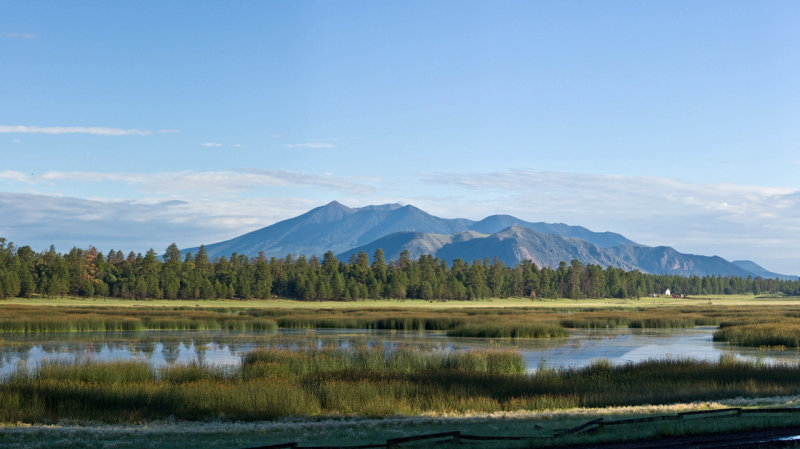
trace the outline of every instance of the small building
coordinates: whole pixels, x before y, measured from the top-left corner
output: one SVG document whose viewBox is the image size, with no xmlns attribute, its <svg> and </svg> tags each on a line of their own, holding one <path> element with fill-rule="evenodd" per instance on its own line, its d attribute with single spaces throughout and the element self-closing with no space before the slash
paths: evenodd
<svg viewBox="0 0 800 449">
<path fill-rule="evenodd" d="M 664 295 L 667 296 L 671 296 L 671 292 L 669 288 L 668 288 L 664 291 Z"/>
</svg>

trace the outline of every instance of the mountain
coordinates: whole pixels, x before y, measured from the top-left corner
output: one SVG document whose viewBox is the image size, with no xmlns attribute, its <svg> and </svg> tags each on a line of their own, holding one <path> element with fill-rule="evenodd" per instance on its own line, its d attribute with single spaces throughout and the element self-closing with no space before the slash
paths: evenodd
<svg viewBox="0 0 800 449">
<path fill-rule="evenodd" d="M 593 232 L 581 227 L 562 225 L 549 225 L 545 223 L 529 223 L 511 216 L 492 216 L 478 222 L 466 219 L 444 219 L 429 214 L 411 205 L 390 204 L 352 208 L 335 201 L 303 214 L 222 242 L 205 245 L 210 258 L 227 257 L 234 252 L 254 257 L 262 250 L 267 257 L 282 257 L 288 254 L 319 256 L 330 250 L 336 254 L 360 247 L 397 232 L 411 232 L 449 235 L 473 231 L 486 234 L 495 233 L 514 224 L 525 227 L 537 227 L 556 234 L 581 235 L 585 240 L 603 245 L 616 240 L 633 243 L 618 234 Z M 199 248 L 193 247 L 182 251 L 196 253 Z M 498 228 L 506 221 L 512 224 Z M 390 253 L 384 248 L 388 259 Z M 425 243 L 417 242 L 424 248 Z"/>
<path fill-rule="evenodd" d="M 797 278 L 770 272 L 751 261 L 730 262 L 720 257 L 685 254 L 666 246 L 652 247 L 644 246 L 613 232 L 594 232 L 579 226 L 528 222 L 509 215 L 495 215 L 476 221 L 465 219 L 447 219 L 436 217 L 410 205 L 390 204 L 351 208 L 335 201 L 303 214 L 225 241 L 206 245 L 207 254 L 212 259 L 236 253 L 253 257 L 263 251 L 267 257 L 282 257 L 288 254 L 321 257 L 326 251 L 333 251 L 337 258 L 345 261 L 362 251 L 372 256 L 378 248 L 383 249 L 386 260 L 396 260 L 403 250 L 408 250 L 412 259 L 428 253 L 448 261 L 458 258 L 468 262 L 496 257 L 511 266 L 525 260 L 531 260 L 538 265 L 556 267 L 562 260 L 568 263 L 575 259 L 587 264 L 610 266 L 656 274 L 695 275 L 713 275 L 793 279 Z M 196 253 L 199 248 L 190 248 L 182 251 Z"/>
<path fill-rule="evenodd" d="M 638 270 L 648 273 L 688 276 L 692 275 L 755 276 L 754 272 L 730 262 L 720 257 L 684 254 L 669 247 L 649 247 L 637 244 L 623 245 L 607 248 L 579 239 L 543 233 L 517 225 L 490 235 L 473 232 L 449 235 L 406 232 L 392 234 L 365 245 L 337 255 L 340 260 L 347 260 L 362 250 L 370 256 L 379 248 L 383 249 L 387 260 L 396 260 L 403 250 L 408 250 L 410 258 L 417 258 L 423 254 L 431 254 L 448 261 L 459 259 L 469 262 L 479 260 L 496 258 L 511 266 L 526 260 L 531 260 L 539 266 L 557 267 L 561 261 L 570 262 L 576 259 L 585 264 L 592 264 L 605 267 L 612 266 L 628 270 Z M 782 276 L 772 273 L 771 277 Z"/>
<path fill-rule="evenodd" d="M 775 273 L 770 271 L 766 269 L 754 262 L 749 260 L 735 260 L 730 262 L 756 275 L 766 279 L 771 279 L 776 278 L 786 280 L 797 280 L 799 276 L 793 276 Z"/>
<path fill-rule="evenodd" d="M 526 260 L 531 260 L 539 266 L 557 267 L 561 261 L 570 262 L 576 259 L 585 264 L 592 264 L 605 267 L 612 266 L 628 270 L 638 270 L 648 273 L 682 275 L 713 275 L 754 276 L 753 272 L 718 257 L 684 254 L 668 247 L 649 247 L 633 243 L 607 248 L 584 240 L 539 232 L 515 224 L 499 232 L 491 234 L 481 234 L 474 231 L 450 235 L 409 232 L 394 233 L 372 242 L 336 255 L 341 260 L 347 260 L 362 250 L 370 256 L 379 248 L 383 249 L 386 260 L 396 260 L 403 250 L 408 250 L 410 257 L 414 259 L 424 254 L 430 254 L 448 261 L 459 259 L 469 262 L 479 260 L 496 258 L 511 266 Z"/>
<path fill-rule="evenodd" d="M 335 253 L 365 244 L 392 233 L 404 231 L 411 231 L 428 233 L 451 234 L 465 231 L 472 221 L 464 219 L 443 219 L 429 214 L 413 206 L 407 205 L 392 204 L 359 208 L 350 208 L 335 201 L 301 215 L 223 242 L 206 245 L 206 249 L 211 259 L 236 253 L 255 257 L 262 250 L 266 256 L 282 257 L 288 254 L 320 256 L 329 250 Z M 199 248 L 195 247 L 182 251 L 196 253 Z"/>
<path fill-rule="evenodd" d="M 671 274 L 685 276 L 696 275 L 700 276 L 711 275 L 735 276 L 744 277 L 754 275 L 746 270 L 718 256 L 706 256 L 681 253 L 672 248 L 663 246 L 655 247 L 650 247 L 639 245 L 629 245 L 609 249 L 608 251 L 615 256 L 632 264 L 644 272 L 658 274 Z"/>
<path fill-rule="evenodd" d="M 458 258 L 466 261 L 479 260 L 496 257 L 507 265 L 514 265 L 524 260 L 531 260 L 539 266 L 556 267 L 562 261 L 569 262 L 575 258 L 586 264 L 620 267 L 630 271 L 637 268 L 623 260 L 616 258 L 601 247 L 587 241 L 550 234 L 546 234 L 517 225 L 514 225 L 506 229 L 482 238 L 475 238 L 458 242 L 449 243 L 436 252 L 436 256 L 449 261 Z"/>
<path fill-rule="evenodd" d="M 557 235 L 565 237 L 580 239 L 602 247 L 608 248 L 621 245 L 632 245 L 636 243 L 619 234 L 608 232 L 593 232 L 581 226 L 571 226 L 561 223 L 554 224 L 541 222 L 535 223 L 524 221 L 509 215 L 492 215 L 470 226 L 470 229 L 485 234 L 493 234 L 515 225 L 549 235 Z"/>
<path fill-rule="evenodd" d="M 371 257 L 378 248 L 382 249 L 386 260 L 397 260 L 402 250 L 408 250 L 410 258 L 415 259 L 424 254 L 435 254 L 445 245 L 466 241 L 475 238 L 487 237 L 487 235 L 472 231 L 467 231 L 448 235 L 442 234 L 431 234 L 416 232 L 400 232 L 391 234 L 364 245 L 349 250 L 336 255 L 337 259 L 347 262 L 351 256 L 363 251 Z"/>
</svg>

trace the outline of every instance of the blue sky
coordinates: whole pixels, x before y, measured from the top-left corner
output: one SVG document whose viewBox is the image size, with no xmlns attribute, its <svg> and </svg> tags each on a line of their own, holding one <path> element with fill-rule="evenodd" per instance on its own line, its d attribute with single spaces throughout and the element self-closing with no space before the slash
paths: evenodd
<svg viewBox="0 0 800 449">
<path fill-rule="evenodd" d="M 474 218 L 505 212 L 532 221 L 560 222 L 618 232 L 645 245 L 670 245 L 683 252 L 753 260 L 776 272 L 800 274 L 800 56 L 800 5 L 796 2 L 718 1 L 574 1 L 556 2 L 340 1 L 142 2 L 7 1 L 0 3 L 0 237 L 41 250 L 53 243 L 63 252 L 74 246 L 130 250 L 163 249 L 172 241 L 183 247 L 219 241 L 293 216 L 335 199 L 352 206 L 392 202 L 410 203 L 438 216 Z"/>
</svg>

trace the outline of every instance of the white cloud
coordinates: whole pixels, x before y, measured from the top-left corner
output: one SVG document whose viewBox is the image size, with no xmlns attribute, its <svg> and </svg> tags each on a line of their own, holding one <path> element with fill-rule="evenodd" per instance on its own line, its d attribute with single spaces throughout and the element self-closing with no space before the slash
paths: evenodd
<svg viewBox="0 0 800 449">
<path fill-rule="evenodd" d="M 12 33 L 7 33 L 6 36 L 10 38 L 29 39 L 33 39 L 37 36 L 31 33 L 24 33 L 10 32 Z"/>
<path fill-rule="evenodd" d="M 320 142 L 309 142 L 311 143 L 295 144 L 287 144 L 286 146 L 289 148 L 315 149 L 326 149 L 333 148 L 336 146 L 330 143 Z"/>
<path fill-rule="evenodd" d="M 673 246 L 680 251 L 709 255 L 719 255 L 728 259 L 752 258 L 759 263 L 773 261 L 772 270 L 782 269 L 790 273 L 800 273 L 800 239 L 800 189 L 726 184 L 700 184 L 665 178 L 620 176 L 513 170 L 504 172 L 462 174 L 442 172 L 420 174 L 423 183 L 450 189 L 450 196 L 421 198 L 419 202 L 429 208 L 431 212 L 449 216 L 465 216 L 477 218 L 496 213 L 511 214 L 530 221 L 563 222 L 587 227 L 595 231 L 613 230 L 643 244 Z M 793 257 L 792 264 L 786 261 Z"/>
<path fill-rule="evenodd" d="M 180 130 L 176 129 L 162 129 L 164 130 L 160 130 L 157 132 L 164 134 L 171 134 L 180 133 Z"/>
<path fill-rule="evenodd" d="M 272 199 L 243 199 L 235 202 L 214 200 L 184 201 L 103 201 L 57 196 L 0 192 L 0 229 L 1 235 L 19 246 L 29 245 L 36 250 L 42 250 L 53 244 L 61 251 L 67 251 L 74 246 L 85 248 L 91 244 L 103 250 L 115 249 L 142 252 L 152 247 L 160 251 L 173 242 L 184 248 L 224 240 L 299 214 L 321 204 L 316 201 L 291 197 Z"/>
<path fill-rule="evenodd" d="M 45 127 L 17 125 L 0 125 L 0 133 L 14 133 L 37 134 L 79 134 L 102 135 L 116 136 L 129 135 L 149 135 L 153 133 L 147 130 L 98 127 Z"/>
<path fill-rule="evenodd" d="M 294 172 L 282 170 L 262 170 L 246 169 L 233 171 L 188 171 L 155 173 L 151 174 L 114 172 L 107 173 L 93 172 L 74 172 L 50 171 L 40 174 L 28 174 L 12 170 L 0 171 L 0 181 L 9 181 L 34 185 L 58 185 L 62 183 L 70 184 L 91 182 L 96 183 L 104 182 L 121 183 L 136 186 L 145 191 L 164 195 L 189 194 L 206 197 L 232 194 L 267 187 L 322 187 L 336 191 L 360 194 L 372 194 L 376 189 L 368 183 L 378 182 L 379 178 L 359 179 L 335 176 L 330 174 L 320 175 Z"/>
<path fill-rule="evenodd" d="M 206 147 L 219 147 L 223 146 L 223 144 L 214 142 L 204 142 L 206 143 L 202 143 L 201 146 Z"/>
</svg>

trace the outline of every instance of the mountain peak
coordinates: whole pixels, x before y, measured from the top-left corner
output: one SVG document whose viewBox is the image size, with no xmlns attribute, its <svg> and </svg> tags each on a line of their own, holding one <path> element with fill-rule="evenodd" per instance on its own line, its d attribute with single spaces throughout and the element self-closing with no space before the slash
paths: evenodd
<svg viewBox="0 0 800 449">
<path fill-rule="evenodd" d="M 342 219 L 342 218 L 355 212 L 355 210 L 344 205 L 335 200 L 327 204 L 316 208 L 315 208 L 303 215 L 303 216 L 311 221 L 319 223 L 337 221 Z"/>
<path fill-rule="evenodd" d="M 357 210 L 362 211 L 390 211 L 398 209 L 403 207 L 403 205 L 399 203 L 387 203 L 389 204 L 374 205 L 370 205 L 362 207 L 357 208 Z"/>
<path fill-rule="evenodd" d="M 336 200 L 334 200 L 329 203 L 321 207 L 326 208 L 337 208 L 341 209 L 341 208 L 350 210 L 350 208 L 344 205 Z"/>
</svg>

